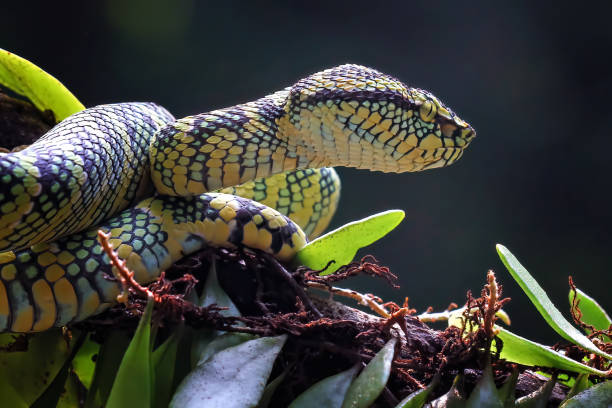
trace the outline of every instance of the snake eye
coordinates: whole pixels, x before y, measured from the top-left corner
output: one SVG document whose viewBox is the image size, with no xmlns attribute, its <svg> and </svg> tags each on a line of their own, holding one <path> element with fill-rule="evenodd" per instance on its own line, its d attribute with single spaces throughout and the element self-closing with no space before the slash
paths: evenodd
<svg viewBox="0 0 612 408">
<path fill-rule="evenodd" d="M 422 104 L 419 109 L 419 113 L 422 120 L 428 122 L 432 122 L 437 112 L 437 107 L 433 102 L 429 100 L 425 100 Z"/>
</svg>

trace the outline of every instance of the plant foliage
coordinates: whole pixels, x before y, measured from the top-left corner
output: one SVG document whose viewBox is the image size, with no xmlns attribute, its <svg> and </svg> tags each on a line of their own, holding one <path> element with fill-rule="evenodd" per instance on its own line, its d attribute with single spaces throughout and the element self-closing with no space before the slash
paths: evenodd
<svg viewBox="0 0 612 408">
<path fill-rule="evenodd" d="M 30 336 L 15 337 L 7 334 L 0 336 L 0 387 L 1 405 L 15 407 L 74 406 L 80 399 L 86 408 L 103 407 L 164 407 L 219 407 L 224 408 L 250 406 L 266 407 L 291 368 L 286 366 L 273 381 L 269 378 L 289 336 L 260 337 L 243 333 L 225 333 L 212 328 L 196 329 L 180 326 L 165 338 L 158 336 L 159 325 L 151 320 L 155 301 L 150 297 L 133 336 L 122 330 L 110 330 L 101 346 L 83 333 L 74 332 L 71 339 L 57 329 Z M 579 373 L 563 407 L 612 406 L 612 381 L 606 380 L 610 375 L 610 356 L 591 340 L 595 334 L 600 345 L 611 340 L 590 330 L 609 331 L 612 320 L 598 303 L 578 289 L 570 293 L 570 305 L 579 304 L 585 336 L 571 324 L 552 303 L 546 293 L 506 247 L 498 245 L 497 250 L 502 261 L 548 324 L 562 337 L 599 359 L 599 368 L 590 360 L 577 361 L 562 353 L 495 326 L 496 336 L 503 343 L 498 357 L 518 364 Z M 388 340 L 363 368 L 360 364 L 323 379 L 308 388 L 291 403 L 290 407 L 368 407 L 381 396 L 391 376 L 398 339 L 390 335 Z M 352 261 L 358 250 L 381 238 L 396 227 L 404 217 L 404 211 L 392 209 L 345 225 L 315 240 L 298 252 L 294 263 L 315 270 L 324 270 L 323 275 L 331 274 Z M 30 99 L 39 110 L 51 110 L 58 121 L 85 107 L 57 80 L 30 62 L 7 51 L 0 50 L 0 84 Z M 502 388 L 496 388 L 487 348 L 487 362 L 482 369 L 483 375 L 467 399 L 462 392 L 463 375 L 457 375 L 450 391 L 430 403 L 431 407 L 476 407 L 545 406 L 556 380 L 555 376 L 535 392 L 515 402 L 514 397 L 518 374 L 517 369 Z M 225 316 L 239 316 L 238 309 L 219 286 L 214 261 L 201 295 L 192 299 L 196 306 L 218 305 L 227 308 L 220 313 Z M 438 383 L 438 374 L 429 385 L 405 397 L 395 408 L 422 407 Z M 448 316 L 449 324 L 464 328 L 464 308 Z M 84 389 L 86 393 L 85 401 L 78 395 Z"/>
</svg>

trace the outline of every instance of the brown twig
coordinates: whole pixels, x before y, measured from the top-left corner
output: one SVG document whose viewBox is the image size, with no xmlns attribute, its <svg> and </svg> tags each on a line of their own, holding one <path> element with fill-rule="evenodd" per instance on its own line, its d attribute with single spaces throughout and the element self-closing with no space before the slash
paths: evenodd
<svg viewBox="0 0 612 408">
<path fill-rule="evenodd" d="M 384 307 L 380 298 L 378 298 L 372 295 L 362 294 L 356 291 L 350 289 L 346 289 L 330 286 L 324 283 L 307 281 L 304 283 L 309 287 L 329 292 L 330 293 L 356 300 L 360 305 L 366 306 L 379 315 L 386 318 L 392 317 L 391 315 Z"/>
<path fill-rule="evenodd" d="M 138 294 L 146 298 L 152 297 L 157 303 L 160 300 L 154 293 L 147 288 L 140 285 L 134 278 L 134 272 L 129 269 L 126 264 L 126 261 L 120 258 L 110 243 L 111 234 L 98 229 L 98 239 L 104 251 L 109 258 L 115 275 L 119 280 L 122 286 L 122 292 L 117 297 L 117 302 L 127 304 L 129 291 L 130 288 Z"/>
<path fill-rule="evenodd" d="M 502 307 L 498 303 L 498 296 L 501 295 L 493 271 L 489 270 L 487 274 L 487 279 L 488 283 L 485 287 L 484 292 L 484 297 L 487 302 L 484 311 L 484 322 L 483 327 L 488 338 L 492 340 L 498 331 L 494 327 L 494 323 L 496 319 L 495 313 Z"/>
<path fill-rule="evenodd" d="M 312 302 L 305 292 L 303 287 L 298 284 L 294 278 L 280 263 L 275 257 L 269 256 L 268 259 L 280 277 L 285 280 L 285 281 L 299 298 L 317 318 L 321 318 L 323 315 L 317 309 Z"/>
<path fill-rule="evenodd" d="M 371 255 L 365 255 L 359 262 L 355 262 L 341 267 L 333 274 L 322 276 L 320 275 L 321 271 L 315 271 L 302 267 L 298 268 L 295 273 L 302 274 L 305 281 L 316 282 L 324 284 L 329 284 L 346 279 L 349 277 L 364 274 L 383 278 L 392 286 L 396 289 L 400 287 L 395 283 L 398 277 L 392 273 L 388 267 L 379 265 L 375 257 Z M 323 270 L 327 269 L 328 265 Z"/>
</svg>

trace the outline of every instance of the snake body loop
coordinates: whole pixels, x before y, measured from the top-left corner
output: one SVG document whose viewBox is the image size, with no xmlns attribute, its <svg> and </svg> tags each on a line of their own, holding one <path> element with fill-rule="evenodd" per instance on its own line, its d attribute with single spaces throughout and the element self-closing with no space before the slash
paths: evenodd
<svg viewBox="0 0 612 408">
<path fill-rule="evenodd" d="M 306 237 L 318 236 L 329 223 L 339 199 L 339 179 L 331 166 L 345 166 L 392 172 L 416 171 L 449 165 L 457 160 L 475 135 L 473 129 L 426 91 L 406 87 L 395 79 L 363 66 L 344 65 L 309 76 L 291 87 L 253 102 L 176 120 L 162 107 L 146 103 L 104 105 L 82 111 L 63 121 L 23 152 L 0 155 L 0 252 L 0 286 L 0 331 L 31 332 L 80 321 L 105 309 L 115 302 L 120 286 L 110 278 L 112 270 L 95 237 L 99 228 L 111 233 L 111 243 L 142 283 L 151 281 L 175 261 L 208 245 L 257 248 L 288 262 L 306 242 Z"/>
<path fill-rule="evenodd" d="M 143 190 L 150 189 L 148 151 L 152 138 L 162 125 L 174 122 L 174 117 L 163 108 L 151 103 L 127 103 L 102 106 L 80 112 L 63 121 L 25 150 L 0 156 L 0 251 L 22 248 L 49 241 L 99 223 L 143 198 Z"/>
</svg>

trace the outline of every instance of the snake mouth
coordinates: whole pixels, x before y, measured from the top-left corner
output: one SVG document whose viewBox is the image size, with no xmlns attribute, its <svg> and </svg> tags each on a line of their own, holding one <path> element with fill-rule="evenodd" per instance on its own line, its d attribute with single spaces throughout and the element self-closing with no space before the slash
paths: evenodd
<svg viewBox="0 0 612 408">
<path fill-rule="evenodd" d="M 451 117 L 439 116 L 435 120 L 440 130 L 444 147 L 458 147 L 464 150 L 476 136 L 476 132 L 469 124 L 465 122 L 456 115 L 452 115 Z"/>
<path fill-rule="evenodd" d="M 453 117 L 449 118 L 440 116 L 436 118 L 436 122 L 439 127 L 441 135 L 440 139 L 442 146 L 434 149 L 430 149 L 429 153 L 425 153 L 424 157 L 429 157 L 434 159 L 422 167 L 423 170 L 446 167 L 452 164 L 462 157 L 465 150 L 476 136 L 475 130 L 468 124 L 464 122 L 459 118 L 453 115 Z"/>
</svg>

